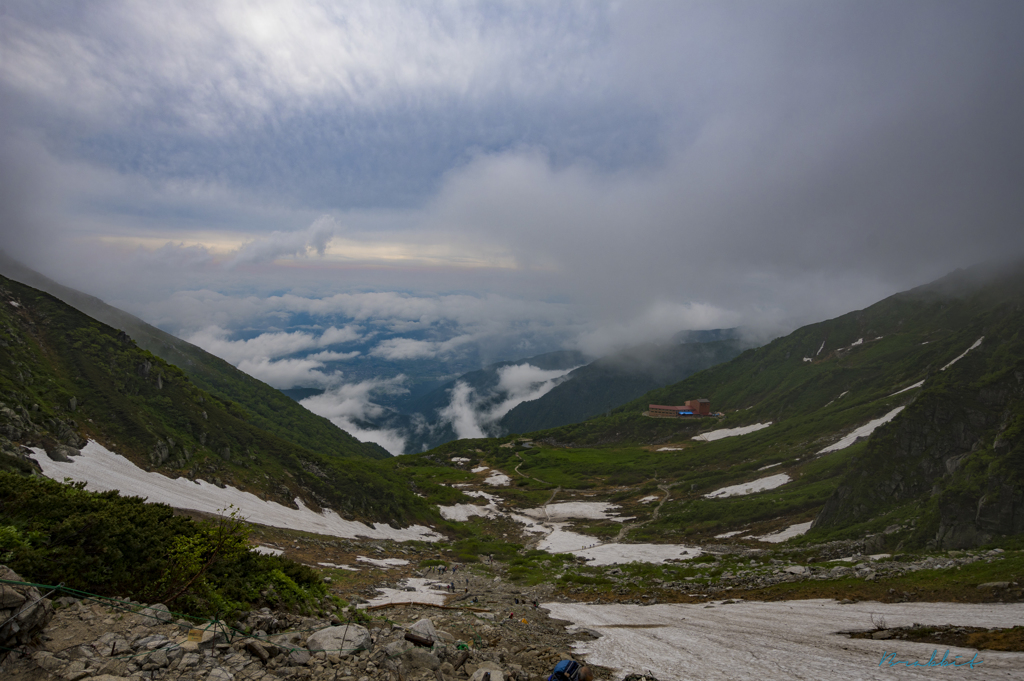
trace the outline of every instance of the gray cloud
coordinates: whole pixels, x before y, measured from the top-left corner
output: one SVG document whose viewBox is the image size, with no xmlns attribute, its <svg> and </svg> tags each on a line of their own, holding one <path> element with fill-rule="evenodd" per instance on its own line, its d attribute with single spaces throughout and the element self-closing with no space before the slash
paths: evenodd
<svg viewBox="0 0 1024 681">
<path fill-rule="evenodd" d="M 692 327 L 746 324 L 778 330 L 844 312 L 973 262 L 1024 250 L 1024 131 L 1024 61 L 1018 58 L 1024 11 L 1018 2 L 655 3 L 519 6 L 365 3 L 348 6 L 345 16 L 313 3 L 269 3 L 254 10 L 228 3 L 162 6 L 109 2 L 60 9 L 15 1 L 0 22 L 5 37 L 0 144 L 4 247 L 61 280 L 99 295 L 180 333 L 209 328 L 273 333 L 303 314 L 323 325 L 356 323 L 382 335 L 368 351 L 378 358 L 432 359 L 469 344 L 500 346 L 505 353 L 563 345 L 598 351 Z M 230 249 L 217 251 L 214 241 L 234 236 Z"/>
</svg>

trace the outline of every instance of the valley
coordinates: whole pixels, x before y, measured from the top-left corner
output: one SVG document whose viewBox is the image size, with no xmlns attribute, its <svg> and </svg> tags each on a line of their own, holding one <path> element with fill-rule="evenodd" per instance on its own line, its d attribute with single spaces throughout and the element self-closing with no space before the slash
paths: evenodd
<svg viewBox="0 0 1024 681">
<path fill-rule="evenodd" d="M 898 644 L 900 659 L 927 660 L 933 649 L 917 631 L 949 644 L 961 661 L 978 654 L 990 672 L 1012 670 L 1024 648 L 1019 619 L 1024 610 L 1024 523 L 1020 455 L 1024 448 L 1024 267 L 992 273 L 962 272 L 838 318 L 813 324 L 590 418 L 524 434 L 451 440 L 420 453 L 380 459 L 371 451 L 329 455 L 288 441 L 260 427 L 260 417 L 194 386 L 178 369 L 138 349 L 129 338 L 25 286 L 4 280 L 3 463 L 12 485 L 4 498 L 5 560 L 29 583 L 43 578 L 46 556 L 60 554 L 61 523 L 15 512 L 33 497 L 12 481 L 34 474 L 70 485 L 81 504 L 134 496 L 174 509 L 182 532 L 213 532 L 228 514 L 244 524 L 247 551 L 234 559 L 278 561 L 303 580 L 284 598 L 270 562 L 259 568 L 275 589 L 237 591 L 237 568 L 217 568 L 203 592 L 140 589 L 136 597 L 166 594 L 184 623 L 166 633 L 168 661 L 150 669 L 125 657 L 114 678 L 220 678 L 218 668 L 239 678 L 356 679 L 391 673 L 409 678 L 471 678 L 486 662 L 518 678 L 543 678 L 554 657 L 572 655 L 596 664 L 604 678 L 646 672 L 657 678 L 739 678 L 729 666 L 739 655 L 756 676 L 783 679 L 803 669 L 883 679 L 879 661 Z M 374 642 L 367 651 L 317 657 L 295 630 L 329 628 L 333 622 L 360 623 Z M 207 659 L 178 670 L 189 651 L 179 629 L 220 618 L 248 644 L 222 642 Z M 105 585 L 68 571 L 48 573 L 90 596 L 64 605 L 80 609 L 92 598 L 129 597 L 126 577 Z M 401 644 L 401 633 L 424 617 L 446 632 L 422 660 Z M 648 406 L 680 404 L 699 397 L 710 400 L 713 417 L 650 418 Z M 259 629 L 261 607 L 279 619 L 283 631 Z M 11 656 L 22 679 L 32 678 L 33 658 Z M 189 568 L 178 548 L 152 558 Z M 787 661 L 756 670 L 781 645 Z M 278 652 L 263 661 L 255 651 L 262 640 Z M 67 677 L 72 659 L 46 663 Z M 90 657 L 81 669 L 95 676 L 104 667 Z"/>
</svg>

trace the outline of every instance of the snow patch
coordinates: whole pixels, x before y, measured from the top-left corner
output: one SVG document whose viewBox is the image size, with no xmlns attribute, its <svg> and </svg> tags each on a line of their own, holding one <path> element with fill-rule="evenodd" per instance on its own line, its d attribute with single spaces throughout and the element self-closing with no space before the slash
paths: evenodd
<svg viewBox="0 0 1024 681">
<path fill-rule="evenodd" d="M 968 354 L 971 351 L 979 347 L 984 339 L 984 335 L 978 339 L 966 350 L 960 355 L 955 358 L 946 365 L 939 370 L 944 371 L 953 365 Z"/>
<path fill-rule="evenodd" d="M 620 507 L 616 504 L 605 502 L 560 502 L 537 508 L 523 510 L 524 515 L 538 519 L 548 519 L 554 521 L 572 518 L 579 519 L 590 519 L 594 520 L 615 519 L 611 511 Z"/>
<path fill-rule="evenodd" d="M 638 503 L 650 503 L 658 499 L 659 498 L 655 495 L 651 495 L 642 498 L 638 500 Z"/>
<path fill-rule="evenodd" d="M 589 565 L 600 566 L 637 562 L 659 564 L 674 560 L 685 560 L 694 558 L 702 554 L 699 548 L 690 546 L 669 544 L 639 544 L 601 543 L 593 537 L 571 532 L 557 525 L 554 530 L 538 544 L 538 548 L 553 553 L 569 553 L 584 557 Z"/>
<path fill-rule="evenodd" d="M 458 457 L 451 457 L 450 461 L 454 462 L 459 463 L 468 463 L 472 460 L 471 459 L 466 457 L 460 457 L 456 456 Z"/>
<path fill-rule="evenodd" d="M 663 447 L 656 450 L 657 452 L 674 451 L 682 451 L 682 448 L 674 447 Z"/>
<path fill-rule="evenodd" d="M 511 478 L 507 475 L 499 471 L 494 471 L 490 476 L 483 481 L 486 484 L 494 486 L 508 486 L 511 482 Z"/>
<path fill-rule="evenodd" d="M 804 362 L 813 362 L 813 358 L 807 357 L 803 357 L 805 358 L 802 358 Z"/>
<path fill-rule="evenodd" d="M 485 506 L 481 506 L 472 504 L 456 504 L 451 506 L 439 506 L 438 509 L 442 517 L 447 520 L 454 521 L 467 521 L 474 516 L 488 517 L 494 513 L 495 509 L 489 505 Z"/>
<path fill-rule="evenodd" d="M 795 524 L 790 526 L 780 531 L 766 535 L 755 537 L 753 538 L 763 542 L 774 543 L 780 543 L 794 537 L 805 534 L 811 527 L 813 520 L 805 523 Z"/>
<path fill-rule="evenodd" d="M 815 356 L 820 355 L 825 346 L 826 342 L 824 339 L 819 349 L 815 354 Z"/>
<path fill-rule="evenodd" d="M 856 429 L 834 444 L 819 451 L 818 455 L 841 450 L 853 445 L 857 439 L 869 436 L 879 427 L 890 421 L 898 415 L 904 408 L 902 406 L 893 410 L 882 417 L 871 421 Z"/>
<path fill-rule="evenodd" d="M 435 580 L 430 580 L 423 578 L 408 578 L 401 582 L 403 588 L 399 589 L 387 588 L 378 588 L 380 595 L 359 606 L 361 608 L 396 603 L 428 603 L 438 605 L 445 605 L 446 592 L 431 587 L 436 585 L 441 587 L 442 583 Z"/>
<path fill-rule="evenodd" d="M 734 496 L 742 496 L 776 488 L 788 483 L 791 479 L 789 475 L 785 473 L 781 473 L 763 478 L 750 482 L 724 487 L 704 495 L 705 498 L 724 498 Z"/>
<path fill-rule="evenodd" d="M 906 392 L 910 390 L 922 387 L 925 380 L 923 379 L 918 382 L 908 386 L 888 396 L 888 397 L 892 397 L 899 394 Z"/>
<path fill-rule="evenodd" d="M 471 469 L 471 472 L 476 473 L 481 473 L 481 472 L 489 470 L 489 467 L 485 466 L 478 466 L 476 467 Z"/>
<path fill-rule="evenodd" d="M 284 553 L 283 549 L 274 548 L 260 545 L 249 548 L 251 551 L 258 554 L 276 556 L 280 556 Z"/>
<path fill-rule="evenodd" d="M 851 344 L 850 348 L 863 344 L 864 340 L 865 339 L 861 338 Z"/>
<path fill-rule="evenodd" d="M 263 500 L 252 494 L 229 486 L 222 488 L 200 479 L 193 481 L 183 477 L 173 479 L 157 473 L 144 471 L 127 459 L 110 451 L 94 441 L 89 441 L 79 455 L 68 462 L 57 462 L 49 458 L 42 449 L 33 448 L 34 457 L 46 477 L 60 481 L 67 477 L 77 482 L 85 482 L 88 491 L 118 491 L 125 495 L 140 496 L 153 503 L 164 503 L 176 508 L 191 509 L 216 514 L 233 505 L 242 517 L 250 522 L 345 538 L 365 537 L 371 539 L 414 540 L 437 541 L 444 537 L 429 528 L 417 525 L 402 529 L 393 528 L 386 524 L 367 525 L 361 522 L 345 520 L 331 509 L 318 514 L 296 499 L 297 509 L 289 508 L 275 502 Z"/>
<path fill-rule="evenodd" d="M 772 422 L 760 423 L 728 429 L 721 429 L 708 432 L 692 438 L 694 440 L 708 442 L 714 441 L 728 437 L 744 435 L 761 430 L 770 426 Z"/>
<path fill-rule="evenodd" d="M 778 466 L 782 464 L 782 462 L 777 462 L 779 463 L 770 464 L 757 469 L 759 472 L 762 471 Z"/>
<path fill-rule="evenodd" d="M 576 623 L 569 629 L 584 627 L 600 631 L 601 639 L 574 644 L 574 650 L 590 663 L 616 669 L 615 678 L 641 669 L 660 679 L 841 679 L 888 680 L 896 678 L 932 679 L 938 674 L 934 669 L 899 667 L 900 672 L 877 665 L 885 650 L 892 650 L 892 641 L 846 638 L 835 631 L 871 629 L 872 618 L 883 617 L 888 627 L 909 626 L 916 622 L 926 625 L 943 625 L 951 621 L 961 626 L 1004 627 L 1018 626 L 1024 614 L 1024 604 L 910 603 L 882 603 L 867 601 L 843 605 L 831 600 L 811 600 L 768 602 L 746 601 L 707 609 L 704 604 L 598 605 L 570 602 L 542 604 L 553 617 Z M 1014 678 L 1020 674 L 1020 654 L 983 651 L 978 656 L 985 661 L 981 671 L 986 678 Z M 900 641 L 896 659 L 927 662 L 934 648 L 931 644 Z M 979 671 L 965 666 L 942 668 L 942 678 L 977 679 Z M 951 648 L 950 657 L 959 654 L 961 663 L 972 658 L 974 650 Z"/>
<path fill-rule="evenodd" d="M 743 534 L 748 530 L 739 530 L 737 531 L 733 531 L 720 534 L 715 536 L 714 538 L 719 539 L 729 538 L 735 536 Z"/>
<path fill-rule="evenodd" d="M 357 556 L 356 561 L 368 563 L 375 566 L 382 567 L 396 567 L 410 564 L 408 560 L 395 558 L 376 559 L 363 556 Z"/>
<path fill-rule="evenodd" d="M 328 562 L 319 562 L 318 565 L 330 568 L 339 569 L 350 571 L 359 571 L 359 568 L 353 567 L 346 564 L 335 564 Z"/>
</svg>

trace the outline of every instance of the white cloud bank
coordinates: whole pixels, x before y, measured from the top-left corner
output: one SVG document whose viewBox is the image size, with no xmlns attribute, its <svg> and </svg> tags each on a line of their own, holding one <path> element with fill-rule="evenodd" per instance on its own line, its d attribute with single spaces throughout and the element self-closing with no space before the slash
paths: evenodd
<svg viewBox="0 0 1024 681">
<path fill-rule="evenodd" d="M 368 380 L 357 383 L 340 385 L 321 394 L 304 399 L 299 403 L 314 413 L 329 419 L 338 426 L 360 440 L 377 443 L 393 455 L 399 455 L 404 453 L 407 438 L 395 429 L 375 429 L 367 428 L 360 424 L 382 416 L 386 410 L 372 401 L 373 395 L 379 393 L 400 393 L 406 390 L 402 385 L 406 379 L 403 375 L 394 378 L 383 380 Z"/>
<path fill-rule="evenodd" d="M 186 340 L 227 361 L 246 373 L 279 389 L 316 386 L 326 387 L 337 384 L 341 378 L 340 372 L 325 372 L 326 362 L 349 360 L 360 355 L 358 351 L 346 352 L 323 351 L 298 358 L 275 359 L 315 349 L 362 339 L 362 334 L 356 327 L 348 326 L 342 328 L 330 327 L 317 336 L 307 332 L 267 332 L 248 340 L 229 340 L 230 332 L 217 326 L 210 326 L 187 337 Z"/>
<path fill-rule="evenodd" d="M 497 434 L 495 427 L 499 420 L 519 404 L 540 398 L 561 382 L 574 368 L 558 370 L 547 370 L 526 363 L 500 367 L 497 371 L 498 385 L 482 395 L 461 380 L 450 390 L 450 403 L 439 412 L 441 422 L 450 423 L 458 439 L 491 437 Z"/>
</svg>

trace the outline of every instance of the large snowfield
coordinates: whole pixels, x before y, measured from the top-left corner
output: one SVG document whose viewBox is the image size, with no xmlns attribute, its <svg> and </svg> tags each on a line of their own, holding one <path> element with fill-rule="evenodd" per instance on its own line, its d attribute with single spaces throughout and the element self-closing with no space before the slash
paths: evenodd
<svg viewBox="0 0 1024 681">
<path fill-rule="evenodd" d="M 553 616 L 602 633 L 599 639 L 576 646 L 589 662 L 617 669 L 617 674 L 650 672 L 659 679 L 732 680 L 801 679 L 819 681 L 825 679 L 1003 679 L 1022 678 L 1021 654 L 987 651 L 977 653 L 982 663 L 975 667 L 932 667 L 880 666 L 883 654 L 896 652 L 894 660 L 925 664 L 936 649 L 939 660 L 948 648 L 897 640 L 851 639 L 836 632 L 873 629 L 872 620 L 884 619 L 888 628 L 914 624 L 1007 627 L 1019 625 L 1024 615 L 1024 604 L 883 603 L 865 602 L 842 605 L 829 599 L 773 602 L 741 602 L 711 607 L 702 604 L 622 605 L 592 605 L 577 603 L 545 603 Z M 976 651 L 951 647 L 947 659 L 960 655 L 957 663 L 971 660 Z"/>
<path fill-rule="evenodd" d="M 86 489 L 93 491 L 119 491 L 126 496 L 140 496 L 151 502 L 164 503 L 174 507 L 218 514 L 232 504 L 242 517 L 251 522 L 277 527 L 289 528 L 345 538 L 365 537 L 370 539 L 415 540 L 435 541 L 443 537 L 429 528 L 417 525 L 398 530 L 385 524 L 366 525 L 360 522 L 345 520 L 333 511 L 315 512 L 296 500 L 298 508 L 293 509 L 274 502 L 261 500 L 254 495 L 229 486 L 222 488 L 203 480 L 190 481 L 186 478 L 172 478 L 153 472 L 144 471 L 125 458 L 91 441 L 81 451 L 81 455 L 65 462 L 52 461 L 41 448 L 32 450 L 45 476 L 55 480 L 71 479 L 77 482 L 86 482 Z"/>
</svg>

